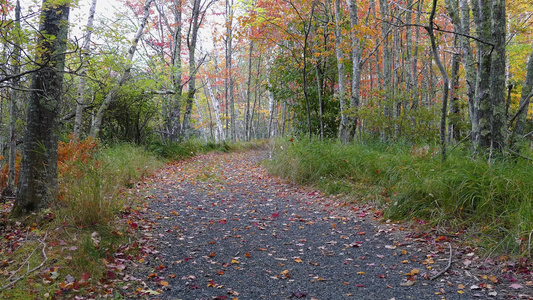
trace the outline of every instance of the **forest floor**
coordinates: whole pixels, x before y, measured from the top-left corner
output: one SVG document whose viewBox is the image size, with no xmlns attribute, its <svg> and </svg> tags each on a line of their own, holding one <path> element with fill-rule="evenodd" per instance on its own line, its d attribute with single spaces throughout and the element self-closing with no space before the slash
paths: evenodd
<svg viewBox="0 0 533 300">
<path fill-rule="evenodd" d="M 152 246 L 141 263 L 131 274 L 130 278 L 141 278 L 142 286 L 136 291 L 156 299 L 431 299 L 533 299 L 532 282 L 528 271 L 511 259 L 481 258 L 476 249 L 466 246 L 461 237 L 441 235 L 405 224 L 383 219 L 381 210 L 362 204 L 349 204 L 335 197 L 326 197 L 321 192 L 308 187 L 297 186 L 268 175 L 259 163 L 268 157 L 268 152 L 258 150 L 234 153 L 213 153 L 199 156 L 167 166 L 138 186 L 136 191 L 145 200 L 141 224 L 135 225 L 140 243 Z"/>
</svg>

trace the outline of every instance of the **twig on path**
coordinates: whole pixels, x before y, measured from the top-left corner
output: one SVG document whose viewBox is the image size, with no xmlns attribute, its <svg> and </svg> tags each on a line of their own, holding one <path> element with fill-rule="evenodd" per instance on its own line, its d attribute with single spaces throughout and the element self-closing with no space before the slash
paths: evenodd
<svg viewBox="0 0 533 300">
<path fill-rule="evenodd" d="M 46 244 L 44 241 L 46 238 L 46 234 L 44 238 L 45 239 L 39 241 L 43 246 L 42 251 L 43 257 L 44 255 L 44 259 L 41 263 L 41 264 L 28 271 L 24 274 L 22 276 L 18 277 L 9 283 L 1 287 L 0 286 L 0 291 L 2 291 L 14 285 L 15 283 L 24 278 L 29 274 L 32 273 L 40 268 L 45 264 L 48 259 L 47 255 L 46 254 Z M 29 258 L 27 259 L 28 263 L 31 256 L 34 252 L 33 251 Z"/>
<path fill-rule="evenodd" d="M 449 246 L 450 253 L 449 258 L 448 264 L 445 269 L 444 269 L 440 272 L 434 276 L 430 278 L 430 280 L 434 280 L 436 279 L 445 273 L 451 267 L 452 259 L 452 255 L 453 251 L 452 250 L 452 246 L 450 242 L 448 242 Z"/>
</svg>

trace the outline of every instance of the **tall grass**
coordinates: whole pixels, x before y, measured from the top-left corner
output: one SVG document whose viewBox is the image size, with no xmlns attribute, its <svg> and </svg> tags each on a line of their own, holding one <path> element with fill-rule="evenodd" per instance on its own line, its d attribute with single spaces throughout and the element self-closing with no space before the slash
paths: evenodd
<svg viewBox="0 0 533 300">
<path fill-rule="evenodd" d="M 67 223 L 77 226 L 88 227 L 108 224 L 122 207 L 124 202 L 117 196 L 126 187 L 131 187 L 133 181 L 141 178 L 141 176 L 163 165 L 153 156 L 141 148 L 132 146 L 128 144 L 122 144 L 99 150 L 89 150 L 86 159 L 82 160 L 76 159 L 65 163 L 64 171 L 60 173 L 60 201 L 61 215 Z M 71 145 L 77 147 L 85 142 Z"/>
<path fill-rule="evenodd" d="M 349 198 L 366 198 L 379 199 L 385 210 L 385 217 L 406 220 L 422 220 L 434 226 L 440 226 L 456 231 L 461 230 L 470 236 L 481 240 L 487 251 L 511 252 L 524 254 L 528 251 L 529 235 L 533 228 L 533 213 L 532 209 L 533 191 L 533 163 L 522 159 L 495 162 L 490 164 L 485 160 L 473 160 L 467 152 L 457 150 L 452 153 L 446 162 L 442 162 L 435 149 L 428 146 L 421 147 L 397 144 L 390 146 L 378 143 L 371 143 L 348 145 L 336 143 L 324 143 L 299 141 L 282 143 L 276 147 L 274 158 L 268 165 L 270 171 L 298 183 L 315 185 L 329 193 L 347 193 Z"/>
</svg>

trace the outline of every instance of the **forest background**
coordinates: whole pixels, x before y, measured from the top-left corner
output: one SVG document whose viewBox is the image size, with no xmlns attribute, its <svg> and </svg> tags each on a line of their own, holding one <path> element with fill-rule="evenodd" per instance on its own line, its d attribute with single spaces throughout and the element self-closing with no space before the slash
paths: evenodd
<svg viewBox="0 0 533 300">
<path fill-rule="evenodd" d="M 345 193 L 357 198 L 367 198 L 387 207 L 386 216 L 419 220 L 456 229 L 487 240 L 487 250 L 499 249 L 529 255 L 533 227 L 530 141 L 533 131 L 529 106 L 533 93 L 533 4 L 528 0 L 406 0 L 402 1 L 280 0 L 173 0 L 117 1 L 118 14 L 95 14 L 97 0 L 82 4 L 66 0 L 46 0 L 42 4 L 3 0 L 1 5 L 0 48 L 0 149 L 4 166 L 2 179 L 3 199 L 14 200 L 11 217 L 49 209 L 55 203 L 67 200 L 73 178 L 88 170 L 76 164 L 96 157 L 97 144 L 108 149 L 125 143 L 139 145 L 158 155 L 173 159 L 206 149 L 228 149 L 239 142 L 284 137 L 272 144 L 273 160 L 271 171 L 301 183 L 316 184 L 330 193 Z M 78 221 L 90 227 L 107 208 L 100 208 L 89 221 Z M 69 15 L 71 9 L 80 6 L 88 11 Z M 132 175 L 121 182 L 131 185 Z"/>
</svg>

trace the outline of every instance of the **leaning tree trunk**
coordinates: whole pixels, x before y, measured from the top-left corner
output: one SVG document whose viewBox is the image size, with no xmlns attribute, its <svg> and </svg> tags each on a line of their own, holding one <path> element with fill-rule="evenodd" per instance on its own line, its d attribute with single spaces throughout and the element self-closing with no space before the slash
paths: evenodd
<svg viewBox="0 0 533 300">
<path fill-rule="evenodd" d="M 16 216 L 21 215 L 44 208 L 57 199 L 58 193 L 58 175 L 57 171 L 58 153 L 58 123 L 62 94 L 63 73 L 65 61 L 65 53 L 67 46 L 69 5 L 69 0 L 60 5 L 52 5 L 52 0 L 44 0 L 42 5 L 41 22 L 38 39 L 38 56 L 36 60 L 41 64 L 39 69 L 33 74 L 30 88 L 31 92 L 28 104 L 26 125 L 24 134 L 21 166 L 18 183 L 15 204 L 12 214 Z"/>
<path fill-rule="evenodd" d="M 446 160 L 446 124 L 447 106 L 449 87 L 449 79 L 446 70 L 443 65 L 440 59 L 436 44 L 436 40 L 434 34 L 433 23 L 436 11 L 437 0 L 433 0 L 432 8 L 428 22 L 428 24 L 425 28 L 430 36 L 431 47 L 434 60 L 438 67 L 442 77 L 443 81 L 442 104 L 441 110 L 440 133 L 440 138 L 442 161 Z"/>
<path fill-rule="evenodd" d="M 74 136 L 79 137 L 81 133 L 81 128 L 83 116 L 83 112 L 87 106 L 84 98 L 85 94 L 86 80 L 87 69 L 85 59 L 88 54 L 90 49 L 91 35 L 92 35 L 94 19 L 97 0 L 93 0 L 89 11 L 89 15 L 87 23 L 86 34 L 86 38 L 83 44 L 81 49 L 82 51 L 81 55 L 82 59 L 81 61 L 82 67 L 78 87 L 78 97 L 76 107 L 74 126 Z"/>
<path fill-rule="evenodd" d="M 104 114 L 110 104 L 114 101 L 117 94 L 122 85 L 126 82 L 130 75 L 133 64 L 132 60 L 137 48 L 140 39 L 143 34 L 145 26 L 148 22 L 150 11 L 150 7 L 153 0 L 147 0 L 143 8 L 143 16 L 140 24 L 138 30 L 135 35 L 127 55 L 125 69 L 118 81 L 115 87 L 111 90 L 103 101 L 101 105 L 94 118 L 91 130 L 90 137 L 97 138 L 100 132 L 102 124 Z"/>
</svg>

